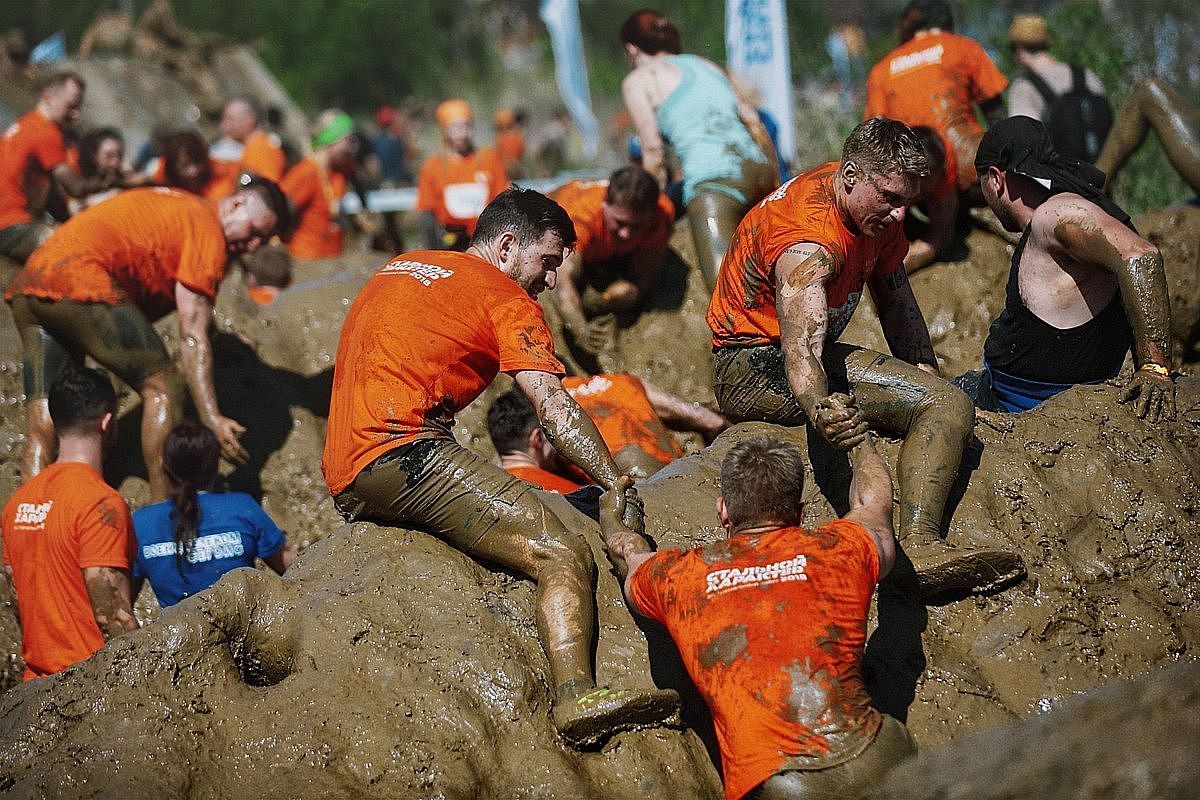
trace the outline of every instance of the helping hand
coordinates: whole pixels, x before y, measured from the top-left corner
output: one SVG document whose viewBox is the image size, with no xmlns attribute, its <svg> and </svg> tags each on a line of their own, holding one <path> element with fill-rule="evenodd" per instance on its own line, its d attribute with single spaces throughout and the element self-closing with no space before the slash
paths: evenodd
<svg viewBox="0 0 1200 800">
<path fill-rule="evenodd" d="M 1175 396 L 1175 384 L 1171 375 L 1143 367 L 1135 372 L 1118 402 L 1125 403 L 1136 401 L 1134 409 L 1138 417 L 1155 424 L 1161 420 L 1174 420 L 1176 415 Z"/>
<path fill-rule="evenodd" d="M 847 394 L 835 393 L 817 402 L 814 411 L 814 424 L 823 437 L 838 450 L 848 451 L 865 441 L 868 435 L 868 426 L 853 397 Z"/>
</svg>

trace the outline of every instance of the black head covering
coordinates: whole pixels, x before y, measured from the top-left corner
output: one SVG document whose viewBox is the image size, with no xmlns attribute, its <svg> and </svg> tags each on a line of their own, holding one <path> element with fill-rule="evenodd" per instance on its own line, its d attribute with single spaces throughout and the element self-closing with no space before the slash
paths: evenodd
<svg viewBox="0 0 1200 800">
<path fill-rule="evenodd" d="M 1102 192 L 1105 174 L 1089 163 L 1072 158 L 1060 156 L 1054 149 L 1049 133 L 1040 121 L 1024 116 L 1016 116 L 1001 121 L 990 127 L 981 140 L 975 158 L 976 171 L 982 176 L 991 165 L 1005 171 L 1011 171 L 1034 180 L 1054 194 L 1065 192 L 1076 193 L 1099 206 L 1111 216 L 1132 227 L 1130 217 L 1110 198 Z"/>
</svg>

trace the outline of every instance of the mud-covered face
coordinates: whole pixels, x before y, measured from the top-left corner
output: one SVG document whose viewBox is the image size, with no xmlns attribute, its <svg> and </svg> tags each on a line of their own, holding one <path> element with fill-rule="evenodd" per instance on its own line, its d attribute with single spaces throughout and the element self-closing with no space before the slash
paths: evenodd
<svg viewBox="0 0 1200 800">
<path fill-rule="evenodd" d="M 545 289 L 554 287 L 556 282 L 556 270 L 563 262 L 566 252 L 559 234 L 553 231 L 546 231 L 540 239 L 522 247 L 517 244 L 515 239 L 503 255 L 505 262 L 501 264 L 502 269 L 528 293 L 530 297 L 535 298 Z"/>
<path fill-rule="evenodd" d="M 604 202 L 602 206 L 602 212 L 606 229 L 615 241 L 621 243 L 628 243 L 636 240 L 645 230 L 652 218 L 650 214 L 640 214 L 624 206 L 614 205 Z"/>
<path fill-rule="evenodd" d="M 915 199 L 920 188 L 918 181 L 902 173 L 874 173 L 859 169 L 851 163 L 844 168 L 843 179 L 845 187 L 845 209 L 854 225 L 863 234 L 872 238 L 877 237 L 893 225 L 902 222 L 907 209 Z"/>
</svg>

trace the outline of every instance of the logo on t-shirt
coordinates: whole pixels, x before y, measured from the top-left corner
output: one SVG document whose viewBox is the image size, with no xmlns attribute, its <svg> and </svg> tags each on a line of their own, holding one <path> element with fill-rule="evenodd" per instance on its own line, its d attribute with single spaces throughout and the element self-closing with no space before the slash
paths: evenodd
<svg viewBox="0 0 1200 800">
<path fill-rule="evenodd" d="M 594 376 L 586 382 L 578 386 L 570 388 L 566 391 L 573 397 L 585 397 L 600 394 L 610 389 L 613 385 L 612 381 L 603 376 Z"/>
<path fill-rule="evenodd" d="M 926 65 L 940 63 L 944 50 L 943 44 L 938 44 L 933 47 L 894 58 L 890 63 L 890 71 L 893 75 Z"/>
<path fill-rule="evenodd" d="M 190 554 L 187 559 L 189 563 L 203 563 L 219 559 L 238 558 L 246 553 L 240 531 L 227 531 L 197 537 L 194 541 Z M 142 546 L 142 554 L 147 560 L 174 555 L 181 550 L 181 545 L 174 541 L 167 541 Z"/>
<path fill-rule="evenodd" d="M 799 554 L 792 558 L 768 564 L 741 568 L 723 569 L 714 570 L 707 573 L 706 596 L 712 596 L 746 586 L 761 587 L 783 582 L 809 580 L 806 571 L 807 559 L 805 555 Z"/>
<path fill-rule="evenodd" d="M 36 530 L 44 528 L 47 516 L 53 505 L 53 501 L 48 501 L 39 504 L 31 503 L 22 503 L 18 504 L 13 520 L 15 528 L 23 530 Z"/>
<path fill-rule="evenodd" d="M 381 270 L 381 274 L 390 274 L 403 275 L 414 278 L 424 285 L 429 287 L 436 280 L 453 276 L 453 271 L 434 265 L 419 262 L 404 260 L 398 260 L 388 264 Z"/>
</svg>

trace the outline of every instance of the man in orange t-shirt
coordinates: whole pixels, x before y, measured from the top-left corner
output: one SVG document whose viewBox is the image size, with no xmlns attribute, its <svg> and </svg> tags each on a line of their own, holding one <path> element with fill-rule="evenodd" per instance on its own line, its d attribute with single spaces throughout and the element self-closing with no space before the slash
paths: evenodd
<svg viewBox="0 0 1200 800">
<path fill-rule="evenodd" d="M 84 80 L 74 73 L 64 72 L 51 75 L 44 84 L 36 107 L 10 126 L 0 139 L 0 255 L 22 264 L 54 229 L 43 220 L 52 181 L 70 197 L 82 198 L 121 183 L 108 174 L 84 179 L 70 164 L 63 131 L 79 117 L 85 90 Z"/>
<path fill-rule="evenodd" d="M 24 680 L 51 675 L 91 656 L 111 637 L 138 627 L 132 608 L 129 570 L 135 545 L 130 512 L 123 498 L 104 482 L 101 472 L 104 454 L 116 431 L 116 397 L 109 379 L 94 370 L 79 367 L 65 370 L 51 387 L 49 401 L 52 420 L 61 444 L 57 460 L 15 491 L 0 514 L 5 571 L 15 591 L 22 630 L 22 657 L 26 664 Z"/>
<path fill-rule="evenodd" d="M 181 379 L 152 322 L 178 309 L 183 374 L 201 420 L 219 436 L 224 456 L 238 464 L 247 457 L 238 440 L 245 428 L 219 412 L 212 377 L 212 354 L 208 336 L 213 304 L 229 255 L 253 251 L 291 221 L 287 200 L 275 184 L 255 177 L 231 196 L 216 203 L 166 187 L 129 190 L 77 215 L 58 229 L 33 255 L 11 283 L 6 295 L 23 344 L 27 434 L 22 469 L 23 480 L 29 480 L 51 460 L 56 444 L 47 403 L 47 389 L 64 365 L 90 356 L 141 394 L 143 404 L 142 445 L 154 501 L 165 499 L 169 488 L 162 470 L 162 443 L 183 412 Z"/>
<path fill-rule="evenodd" d="M 870 604 L 879 579 L 888 573 L 894 560 L 891 477 L 867 435 L 851 451 L 853 474 L 848 515 L 814 529 L 803 528 L 804 459 L 796 448 L 765 435 L 748 438 L 735 445 L 723 459 L 716 511 L 728 537 L 690 550 L 671 549 L 654 553 L 644 538 L 620 525 L 620 498 L 611 497 L 601 504 L 600 528 L 632 609 L 666 627 L 693 681 L 709 707 L 721 753 L 726 800 L 739 800 L 761 786 L 764 797 L 859 797 L 875 787 L 889 769 L 916 750 L 904 724 L 873 708 L 861 672 Z M 847 408 L 852 398 L 837 395 L 837 408 Z"/>
<path fill-rule="evenodd" d="M 555 289 L 555 297 L 566 327 L 586 351 L 596 353 L 604 346 L 614 313 L 633 309 L 647 297 L 666 255 L 674 219 L 674 207 L 650 174 L 638 166 L 630 165 L 617 170 L 607 180 L 593 181 L 573 180 L 550 194 L 570 215 L 579 236 L 575 250 L 565 261 Z"/>
<path fill-rule="evenodd" d="M 965 190 L 978 184 L 973 161 L 983 130 L 977 121 L 975 107 L 979 107 L 990 125 L 1005 117 L 1002 94 L 1009 83 L 980 45 L 971 39 L 955 34 L 952 14 L 945 0 L 914 0 L 905 7 L 900 20 L 900 44 L 872 68 L 867 81 L 867 101 L 865 117 L 884 116 L 901 121 L 910 126 L 926 125 L 936 130 L 943 139 L 946 149 L 954 152 L 957 160 L 959 190 Z"/>
<path fill-rule="evenodd" d="M 595 427 L 561 385 L 562 366 L 554 356 L 552 338 L 535 297 L 554 283 L 554 272 L 575 237 L 569 217 L 554 202 L 532 190 L 509 189 L 485 207 L 467 252 L 417 251 L 397 256 L 367 283 L 346 316 L 337 353 L 322 468 L 336 506 L 344 517 L 425 529 L 468 554 L 487 559 L 537 580 L 537 623 L 549 661 L 553 723 L 568 744 L 579 745 L 596 741 L 615 731 L 662 722 L 674 713 L 679 698 L 673 693 L 596 689 L 591 648 L 595 630 L 593 585 L 595 566 L 589 545 L 576 533 L 570 533 L 527 485 L 457 444 L 452 435 L 453 416 L 480 395 L 501 371 L 510 375 L 538 410 L 542 423 L 561 453 L 607 491 L 622 477 Z"/>
<path fill-rule="evenodd" d="M 952 549 L 942 541 L 944 509 L 975 419 L 972 403 L 964 393 L 941 378 L 928 331 L 902 265 L 907 249 L 901 222 L 929 172 L 928 157 L 918 137 L 900 122 L 876 116 L 857 125 L 845 142 L 841 160 L 799 175 L 754 207 L 741 222 L 721 267 L 707 318 L 713 334 L 716 397 L 723 412 L 733 421 L 760 420 L 788 425 L 810 424 L 835 449 L 851 448 L 855 438 L 837 432 L 844 415 L 826 409 L 830 392 L 850 392 L 858 398 L 862 423 L 904 436 L 899 462 L 900 536 L 919 573 L 907 577 L 913 590 L 927 595 L 950 589 L 986 590 L 1024 573 L 1019 556 L 957 542 Z M 869 288 L 893 357 L 837 341 L 855 311 L 864 287 Z"/>
<path fill-rule="evenodd" d="M 326 112 L 319 119 L 311 141 L 313 153 L 289 169 L 280 186 L 297 208 L 298 221 L 295 231 L 287 241 L 288 250 L 294 258 L 304 260 L 337 257 L 344 248 L 344 231 L 339 222 L 341 200 L 346 193 L 347 175 L 354 171 L 357 144 L 353 119 L 343 112 L 334 109 Z"/>
<path fill-rule="evenodd" d="M 524 110 L 515 110 L 504 108 L 497 111 L 493 117 L 494 137 L 494 147 L 502 162 L 508 175 L 512 178 L 519 178 L 523 171 L 522 162 L 525 156 L 526 146 L 525 138 L 526 114 Z"/>
<path fill-rule="evenodd" d="M 277 182 L 282 179 L 286 166 L 286 156 L 277 137 L 261 128 L 265 116 L 260 105 L 250 97 L 238 97 L 230 100 L 225 106 L 219 125 L 222 136 L 241 144 L 243 149 L 236 163 L 239 172 L 249 172 Z"/>
<path fill-rule="evenodd" d="M 465 250 L 474 231 L 477 218 L 487 204 L 509 185 L 508 175 L 498 155 L 490 148 L 476 149 L 473 140 L 473 118 L 470 106 L 464 100 L 452 99 L 439 104 L 435 116 L 443 134 L 443 150 L 425 160 L 418 174 L 416 208 L 419 213 L 423 240 L 429 249 Z"/>
</svg>

